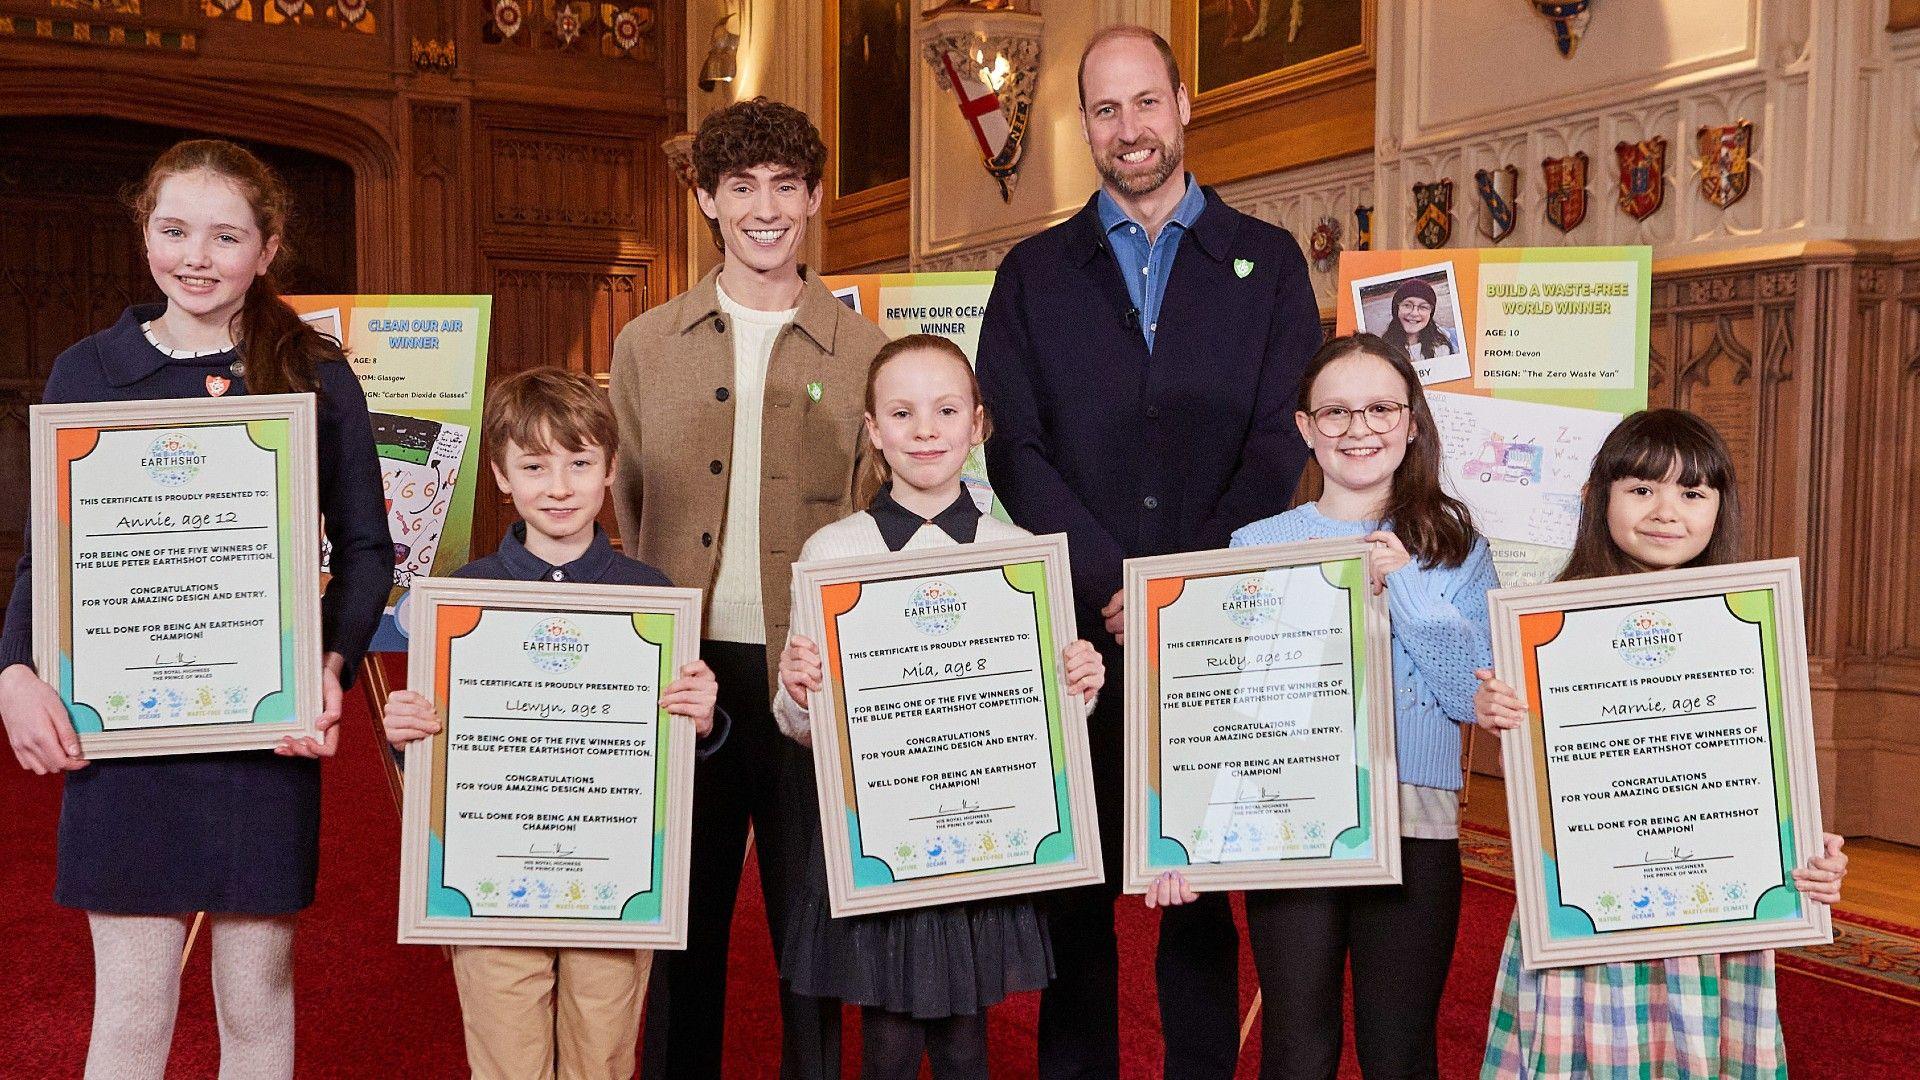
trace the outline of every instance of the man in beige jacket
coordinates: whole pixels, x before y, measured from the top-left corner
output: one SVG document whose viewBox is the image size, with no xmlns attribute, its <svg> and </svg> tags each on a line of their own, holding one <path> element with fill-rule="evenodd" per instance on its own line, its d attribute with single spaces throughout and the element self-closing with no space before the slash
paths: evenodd
<svg viewBox="0 0 1920 1080">
<path fill-rule="evenodd" d="M 784 941 L 789 884 L 799 879 L 816 808 L 810 759 L 779 734 L 770 711 L 778 652 L 788 634 L 790 565 L 813 530 L 851 513 L 868 364 L 886 338 L 879 329 L 835 299 L 797 260 L 807 225 L 819 208 L 826 149 L 816 128 L 800 110 L 758 97 L 717 111 L 702 124 L 693 147 L 699 202 L 725 255 L 721 266 L 684 294 L 646 312 L 623 329 L 615 345 L 611 392 L 621 435 L 613 495 L 626 552 L 663 570 L 677 585 L 701 587 L 707 594 L 702 653 L 720 680 L 719 703 L 734 723 L 726 745 L 696 766 L 688 950 L 658 954 L 648 1010 L 642 1073 L 651 1080 L 719 1080 L 729 936 L 749 821 L 753 825 L 762 889 L 776 955 Z M 782 985 L 783 1079 L 839 1076 L 839 1004 L 796 997 Z"/>
</svg>

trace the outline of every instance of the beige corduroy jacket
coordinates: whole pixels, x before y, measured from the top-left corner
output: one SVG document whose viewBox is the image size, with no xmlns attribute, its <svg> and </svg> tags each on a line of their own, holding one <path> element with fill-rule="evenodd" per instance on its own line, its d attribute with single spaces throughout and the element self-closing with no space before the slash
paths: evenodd
<svg viewBox="0 0 1920 1080">
<path fill-rule="evenodd" d="M 610 390 L 620 438 L 612 495 L 626 553 L 664 571 L 676 586 L 703 588 L 710 598 L 718 572 L 732 464 L 734 355 L 732 327 L 719 305 L 716 269 L 685 293 L 641 314 L 623 328 L 615 343 Z M 777 662 L 790 622 L 790 568 L 813 531 L 850 513 L 856 469 L 865 452 L 862 425 L 866 373 L 871 359 L 887 338 L 879 328 L 838 300 L 804 267 L 803 286 L 794 322 L 781 331 L 772 349 L 764 390 L 760 484 L 760 558 L 770 686 L 777 685 Z"/>
</svg>

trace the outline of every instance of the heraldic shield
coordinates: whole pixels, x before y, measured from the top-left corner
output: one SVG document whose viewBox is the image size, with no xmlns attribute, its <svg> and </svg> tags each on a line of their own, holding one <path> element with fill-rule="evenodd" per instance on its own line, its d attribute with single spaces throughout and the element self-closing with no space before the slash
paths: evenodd
<svg viewBox="0 0 1920 1080">
<path fill-rule="evenodd" d="M 1638 220 L 1644 220 L 1660 209 L 1664 198 L 1664 174 L 1667 145 L 1666 138 L 1657 136 L 1638 143 L 1619 142 L 1615 147 L 1619 165 L 1619 205 L 1624 212 Z"/>
<path fill-rule="evenodd" d="M 1587 183 L 1589 159 L 1585 152 L 1577 152 L 1571 156 L 1545 159 L 1542 164 L 1546 190 L 1544 208 L 1547 221 L 1563 233 L 1570 232 L 1584 221 L 1588 203 Z"/>
<path fill-rule="evenodd" d="M 1493 242 L 1498 243 L 1511 234 L 1516 226 L 1519 211 L 1517 199 L 1519 172 L 1515 166 L 1507 165 L 1494 170 L 1479 169 L 1475 175 L 1476 189 L 1483 207 L 1479 223 L 1480 232 Z"/>
<path fill-rule="evenodd" d="M 1322 216 L 1310 235 L 1309 244 L 1309 257 L 1314 269 L 1322 273 L 1331 272 L 1336 266 L 1341 251 L 1344 231 L 1340 221 L 1332 216 Z"/>
<path fill-rule="evenodd" d="M 1452 209 L 1453 183 L 1449 178 L 1432 183 L 1413 185 L 1416 239 L 1425 247 L 1431 249 L 1443 247 L 1450 239 L 1453 223 Z"/>
<path fill-rule="evenodd" d="M 1532 0 L 1534 8 L 1552 24 L 1557 48 L 1563 57 L 1572 57 L 1591 19 L 1591 0 Z"/>
<path fill-rule="evenodd" d="M 1702 195 L 1710 202 L 1723 209 L 1730 207 L 1747 193 L 1750 185 L 1749 154 L 1753 129 L 1752 123 L 1742 120 L 1730 125 L 1702 126 L 1697 132 L 1697 145 L 1700 156 L 1699 183 Z"/>
</svg>

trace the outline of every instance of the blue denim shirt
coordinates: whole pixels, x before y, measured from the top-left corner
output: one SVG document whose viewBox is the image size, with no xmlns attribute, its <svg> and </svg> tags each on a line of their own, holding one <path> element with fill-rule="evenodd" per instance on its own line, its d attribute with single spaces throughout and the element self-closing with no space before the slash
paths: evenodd
<svg viewBox="0 0 1920 1080">
<path fill-rule="evenodd" d="M 1491 667 L 1489 619 L 1486 592 L 1498 586 L 1489 547 L 1478 538 L 1467 560 L 1458 567 L 1428 567 L 1415 560 L 1387 576 L 1387 598 L 1391 617 L 1396 749 L 1401 783 L 1457 791 L 1462 785 L 1460 725 L 1473 722 L 1474 669 Z M 1382 527 L 1382 523 L 1328 519 L 1311 502 L 1279 515 L 1249 524 L 1232 534 L 1231 547 L 1342 537 L 1359 537 Z"/>
<path fill-rule="evenodd" d="M 1184 195 L 1158 235 L 1150 243 L 1146 228 L 1133 221 L 1103 188 L 1097 196 L 1098 213 L 1124 280 L 1144 338 L 1151 352 L 1162 302 L 1182 238 L 1205 208 L 1205 198 L 1201 187 L 1186 173 Z"/>
</svg>

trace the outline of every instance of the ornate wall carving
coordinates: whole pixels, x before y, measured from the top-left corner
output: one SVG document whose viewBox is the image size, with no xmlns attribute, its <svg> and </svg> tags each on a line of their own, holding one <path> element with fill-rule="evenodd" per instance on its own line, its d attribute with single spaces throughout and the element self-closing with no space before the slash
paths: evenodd
<svg viewBox="0 0 1920 1080">
<path fill-rule="evenodd" d="M 470 176 L 461 145 L 466 126 L 461 105 L 451 103 L 414 102 L 409 115 L 413 205 L 412 260 L 421 292 L 451 292 L 458 267 L 471 262 Z"/>
<path fill-rule="evenodd" d="M 1920 603 L 1914 584 L 1912 527 L 1920 512 L 1912 478 L 1920 468 L 1920 326 L 1920 245 L 1825 245 L 1808 252 L 1734 266 L 1656 273 L 1653 329 L 1654 403 L 1684 406 L 1710 418 L 1728 440 L 1742 487 L 1744 545 L 1751 557 L 1799 556 L 1803 563 L 1823 793 L 1830 829 L 1920 843 L 1920 814 L 1907 793 L 1920 753 Z"/>
<path fill-rule="evenodd" d="M 1533 40 L 1500 46 L 1515 57 L 1512 71 L 1528 92 L 1514 93 L 1514 81 L 1478 79 L 1477 51 L 1492 47 L 1484 26 L 1445 16 L 1442 0 L 1417 0 L 1382 7 L 1377 236 L 1382 246 L 1411 246 L 1411 184 L 1450 177 L 1456 184 L 1454 246 L 1480 245 L 1473 172 L 1513 163 L 1522 174 L 1520 222 L 1508 246 L 1651 243 L 1662 256 L 1684 252 L 1733 251 L 1771 243 L 1829 239 L 1893 241 L 1920 233 L 1920 33 L 1887 34 L 1884 4 L 1812 4 L 1805 0 L 1705 0 L 1689 5 L 1660 4 L 1657 16 L 1586 38 L 1580 56 L 1603 56 L 1600 65 L 1569 66 Z M 1699 196 L 1695 177 L 1697 129 L 1740 119 L 1755 123 L 1750 191 L 1723 210 Z M 1657 137 L 1668 140 L 1664 208 L 1639 222 L 1616 209 L 1616 143 Z M 1590 208 L 1583 224 L 1566 235 L 1544 220 L 1542 160 L 1580 150 L 1590 156 Z M 1692 33 L 1690 19 L 1712 24 L 1715 34 Z"/>
<path fill-rule="evenodd" d="M 652 0 L 633 3 L 589 3 L 582 0 L 485 0 L 481 4 L 481 40 L 489 46 L 607 58 L 658 61 L 662 40 L 659 5 Z"/>
<path fill-rule="evenodd" d="M 996 269 L 1003 258 L 1024 236 L 1006 239 L 972 248 L 919 258 L 912 263 L 915 272 L 932 272 L 990 270 Z"/>
<path fill-rule="evenodd" d="M 640 163 L 633 147 L 590 134 L 559 136 L 519 128 L 489 127 L 485 133 L 490 177 L 485 217 L 494 225 L 507 228 L 530 226 L 576 228 L 615 231 L 637 227 L 643 196 Z"/>
<path fill-rule="evenodd" d="M 506 361 L 495 365 L 496 372 L 550 364 L 593 375 L 605 386 L 615 337 L 626 323 L 664 297 L 650 283 L 650 274 L 664 274 L 664 267 L 644 263 L 613 267 L 588 267 L 569 261 L 511 257 L 488 260 L 482 290 L 494 296 L 492 355 Z M 500 536 L 516 518 L 510 503 L 488 484 L 476 502 L 475 539 Z M 610 501 L 603 510 L 602 521 L 612 535 L 619 534 Z"/>
</svg>

